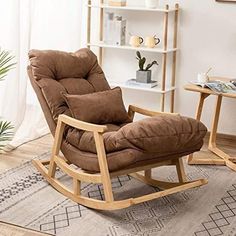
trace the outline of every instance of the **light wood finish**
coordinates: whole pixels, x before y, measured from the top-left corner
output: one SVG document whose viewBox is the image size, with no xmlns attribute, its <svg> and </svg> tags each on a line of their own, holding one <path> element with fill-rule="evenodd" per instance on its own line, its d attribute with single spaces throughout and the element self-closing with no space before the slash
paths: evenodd
<svg viewBox="0 0 236 236">
<path fill-rule="evenodd" d="M 213 117 L 213 120 L 211 130 L 209 143 L 209 147 L 210 149 L 214 149 L 216 146 L 216 141 L 217 127 L 218 127 L 220 111 L 222 102 L 222 96 L 219 95 L 218 97 L 217 95 L 215 110 Z"/>
<path fill-rule="evenodd" d="M 175 5 L 176 11 L 175 9 L 174 24 L 174 31 L 173 48 L 177 48 L 177 37 L 178 27 L 179 9 L 179 4 L 177 4 Z M 177 55 L 177 51 L 173 52 L 172 65 L 172 73 L 171 86 L 174 87 L 175 87 L 176 79 L 176 67 Z M 175 90 L 172 90 L 171 93 L 171 106 L 170 111 L 173 112 L 174 112 L 174 110 Z"/>
<path fill-rule="evenodd" d="M 75 178 L 74 177 L 73 182 L 74 194 L 77 195 L 81 195 L 81 181 Z"/>
<path fill-rule="evenodd" d="M 4 222 L 0 222 L 0 235 L 3 236 L 46 236 L 51 235 L 53 234 L 48 234 L 37 231 L 30 229 L 29 229 L 19 226 L 9 223 Z"/>
<path fill-rule="evenodd" d="M 52 156 L 50 160 L 49 171 L 48 173 L 50 177 L 55 177 L 56 166 L 55 159 L 57 154 L 59 154 L 60 149 L 60 145 L 62 141 L 63 136 L 63 132 L 65 127 L 65 123 L 64 123 L 60 120 L 58 120 L 58 122 L 55 133 L 55 140 L 52 151 Z"/>
<path fill-rule="evenodd" d="M 168 160 L 152 164 L 125 169 L 114 172 L 109 172 L 102 133 L 108 128 L 105 126 L 95 125 L 80 121 L 64 115 L 60 115 L 58 120 L 52 154 L 50 161 L 33 160 L 33 163 L 50 184 L 60 192 L 72 200 L 78 203 L 86 206 L 92 208 L 104 210 L 112 210 L 124 208 L 136 204 L 171 194 L 190 188 L 196 187 L 207 183 L 207 180 L 198 180 L 187 183 L 183 165 L 181 161 L 176 161 Z M 59 156 L 59 152 L 61 145 L 63 132 L 64 134 L 65 124 L 79 129 L 93 132 L 97 153 L 98 161 L 100 169 L 100 173 L 87 173 L 83 171 L 75 169 L 61 157 Z M 152 182 L 156 184 L 160 183 L 160 186 L 167 188 L 162 191 L 135 198 L 126 199 L 121 201 L 115 201 L 112 190 L 111 178 L 114 177 L 125 174 L 125 175 L 134 173 L 140 171 L 145 171 L 144 179 L 148 184 Z M 151 169 L 158 166 L 165 166 L 167 165 L 175 165 L 180 180 L 179 183 L 171 183 L 155 180 L 151 178 Z M 104 191 L 105 199 L 104 201 L 97 200 L 82 196 L 80 188 L 81 184 L 81 181 L 96 183 L 102 183 Z M 56 167 L 60 168 L 65 173 L 73 179 L 73 188 L 72 190 L 62 184 L 55 176 L 54 172 Z M 150 116 L 158 115 L 163 113 L 146 110 L 134 106 L 130 106 L 129 111 L 129 116 L 133 119 L 135 112 L 145 115 Z M 49 164 L 49 168 L 45 167 Z"/>
<path fill-rule="evenodd" d="M 192 154 L 188 158 L 188 164 L 207 164 L 220 165 L 224 165 L 228 166 L 232 170 L 236 171 L 236 166 L 235 162 L 236 157 L 231 156 L 219 148 L 217 146 L 216 142 L 217 132 L 217 128 L 218 126 L 221 107 L 223 97 L 232 98 L 236 98 L 236 94 L 224 93 L 220 94 L 216 93 L 209 89 L 200 87 L 195 85 L 190 84 L 185 86 L 185 89 L 191 91 L 200 93 L 200 97 L 197 109 L 196 116 L 196 120 L 200 120 L 205 99 L 211 95 L 217 96 L 216 97 L 216 101 L 215 110 L 213 116 L 212 124 L 209 141 L 208 148 L 208 149 L 222 159 L 214 159 L 210 158 L 204 159 L 200 159 L 194 158 Z M 211 78 L 212 81 L 216 78 Z M 223 79 L 226 80 L 227 82 L 227 79 Z"/>
<path fill-rule="evenodd" d="M 129 117 L 133 119 L 135 113 L 137 113 L 142 114 L 142 115 L 151 117 L 159 115 L 165 115 L 163 114 L 170 115 L 179 115 L 176 113 L 160 112 L 148 110 L 148 109 L 141 108 L 137 106 L 133 105 L 130 105 L 128 111 L 128 113 Z"/>
<path fill-rule="evenodd" d="M 152 169 L 151 169 L 144 171 L 144 175 L 146 179 L 147 178 L 151 179 L 152 175 Z"/>
<path fill-rule="evenodd" d="M 207 88 L 202 88 L 199 86 L 197 86 L 193 84 L 189 84 L 184 87 L 186 90 L 202 93 L 212 95 L 218 95 L 217 93 Z M 224 97 L 232 98 L 236 98 L 236 93 L 222 93 L 221 96 Z M 214 80 L 214 77 L 211 77 L 213 78 L 209 78 L 212 80 Z"/>
<path fill-rule="evenodd" d="M 129 174 L 129 175 L 138 180 L 146 184 L 150 185 L 154 187 L 158 187 L 158 188 L 166 190 L 167 189 L 171 189 L 171 188 L 180 186 L 184 183 L 192 183 L 196 181 L 186 181 L 182 183 L 180 182 L 169 182 L 156 180 L 145 176 L 139 173 L 131 173 L 133 174 Z M 200 179 L 200 182 L 207 184 L 207 180 L 204 179 Z"/>
<path fill-rule="evenodd" d="M 187 182 L 187 177 L 184 170 L 183 160 L 184 159 L 180 158 L 176 161 L 176 167 L 179 180 L 180 184 L 181 183 Z"/>
<path fill-rule="evenodd" d="M 102 41 L 103 41 L 103 33 L 104 17 L 104 8 L 100 8 L 100 24 L 99 28 L 100 26 L 99 33 L 99 40 Z M 101 47 L 99 47 L 99 63 L 102 68 L 103 58 L 103 48 Z M 105 1 L 101 0 L 100 1 L 100 5 L 103 5 L 103 2 Z"/>
<path fill-rule="evenodd" d="M 101 133 L 95 132 L 94 135 L 97 152 L 101 176 L 101 178 L 103 185 L 104 190 L 105 198 L 107 202 L 111 202 L 114 200 L 113 197 L 111 182 L 111 181 L 108 168 L 106 156 L 105 148 L 103 140 L 103 137 Z"/>
<path fill-rule="evenodd" d="M 167 54 L 163 54 L 162 59 L 162 79 L 161 83 L 162 89 L 164 92 L 166 87 L 166 82 L 167 64 Z M 165 12 L 164 15 L 163 37 L 163 42 L 164 50 L 168 49 L 167 48 L 168 30 L 168 16 L 169 16 L 168 12 Z M 161 97 L 161 111 L 163 112 L 165 109 L 165 94 L 162 94 Z M 166 10 L 170 9 L 169 8 L 169 5 L 166 5 Z"/>
<path fill-rule="evenodd" d="M 91 8 L 88 8 L 87 11 L 87 42 L 88 48 L 90 48 L 90 44 L 89 46 L 91 39 Z M 88 4 L 90 5 L 91 4 L 91 0 L 88 0 Z"/>
<path fill-rule="evenodd" d="M 197 109 L 196 114 L 196 120 L 200 121 L 203 107 L 204 103 L 204 100 L 210 95 L 208 94 L 200 93 L 200 98 L 199 100 Z M 193 154 L 192 154 L 188 156 L 188 163 L 191 164 L 199 164 L 194 162 L 197 160 L 193 160 Z"/>
<path fill-rule="evenodd" d="M 146 89 L 137 89 L 143 91 L 150 91 L 152 90 L 160 94 L 160 109 L 163 113 L 165 111 L 166 99 L 166 95 L 170 95 L 170 111 L 174 113 L 174 103 L 176 72 L 176 64 L 177 38 L 179 5 L 176 3 L 175 7 L 170 9 L 169 5 L 165 5 L 165 8 L 161 8 L 151 9 L 145 7 L 125 6 L 109 6 L 108 4 L 104 4 L 104 0 L 101 0 L 96 4 L 89 1 L 87 6 L 88 10 L 88 25 L 87 30 L 90 31 L 92 30 L 90 26 L 91 24 L 91 8 L 97 8 L 100 13 L 100 21 L 98 30 L 99 36 L 99 42 L 90 42 L 90 33 L 87 33 L 88 37 L 87 43 L 87 47 L 93 46 L 98 47 L 99 51 L 98 55 L 99 63 L 102 67 L 103 59 L 103 52 L 104 48 L 124 49 L 129 50 L 133 50 L 137 51 L 137 47 L 133 47 L 129 45 L 124 45 L 120 46 L 107 44 L 103 42 L 103 28 L 104 22 L 103 18 L 104 14 L 104 9 L 128 10 L 139 11 L 147 11 L 159 12 L 164 14 L 163 21 L 164 21 L 163 28 L 163 48 L 155 47 L 154 48 L 142 47 L 142 46 L 138 48 L 139 51 L 145 51 L 162 54 L 162 75 L 160 88 Z M 169 16 L 171 12 L 174 12 L 174 27 L 173 48 L 168 48 L 168 28 Z M 167 54 L 173 53 L 172 70 L 171 87 L 169 88 L 166 87 L 167 73 Z M 134 89 L 135 87 L 122 85 L 122 88 L 130 89 Z"/>
</svg>

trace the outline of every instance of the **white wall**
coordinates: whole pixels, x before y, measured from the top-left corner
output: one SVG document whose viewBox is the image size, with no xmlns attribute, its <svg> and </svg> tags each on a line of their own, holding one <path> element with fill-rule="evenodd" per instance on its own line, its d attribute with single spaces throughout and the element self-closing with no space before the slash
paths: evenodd
<svg viewBox="0 0 236 236">
<path fill-rule="evenodd" d="M 178 54 L 177 85 L 176 102 L 176 111 L 187 116 L 194 117 L 198 99 L 198 95 L 184 90 L 183 87 L 189 81 L 195 79 L 198 72 L 205 72 L 209 67 L 213 68 L 211 75 L 223 76 L 236 78 L 236 4 L 224 4 L 215 2 L 215 0 L 177 0 L 181 8 L 179 34 L 179 43 L 180 51 Z M 104 68 L 108 78 L 112 77 L 113 79 L 123 81 L 130 77 L 134 77 L 137 66 L 134 56 L 134 52 L 130 52 L 119 50 L 105 50 L 106 58 Z M 162 18 L 154 13 L 139 13 L 121 13 L 127 18 L 129 23 L 128 28 L 129 32 L 143 36 L 150 34 L 156 34 L 161 37 L 162 33 L 159 23 L 161 22 Z M 224 99 L 219 127 L 219 132 L 236 135 L 236 100 L 230 99 Z M 158 95 L 144 92 L 136 92 L 129 90 L 124 90 L 124 96 L 127 103 L 135 103 L 155 109 L 158 109 L 158 102 L 160 98 Z M 204 109 L 203 122 L 210 128 L 211 121 L 215 102 L 215 97 L 208 98 Z M 154 69 L 154 77 L 160 78 L 161 65 Z M 144 55 L 151 59 L 157 58 L 160 63 L 162 57 L 147 53 Z M 129 4 L 143 4 L 144 0 L 129 0 Z M 172 5 L 177 1 L 172 0 L 166 1 L 161 0 L 160 5 L 168 3 Z"/>
</svg>

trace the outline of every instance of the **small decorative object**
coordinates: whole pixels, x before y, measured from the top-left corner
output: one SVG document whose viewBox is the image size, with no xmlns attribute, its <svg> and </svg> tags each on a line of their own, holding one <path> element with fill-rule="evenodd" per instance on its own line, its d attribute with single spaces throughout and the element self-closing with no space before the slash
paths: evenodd
<svg viewBox="0 0 236 236">
<path fill-rule="evenodd" d="M 230 82 L 231 83 L 235 86 L 236 86 L 236 79 L 231 79 Z"/>
<path fill-rule="evenodd" d="M 197 81 L 200 83 L 207 83 L 209 80 L 209 75 L 208 77 L 209 72 L 213 69 L 211 68 L 209 68 L 207 72 L 201 73 L 198 74 Z"/>
<path fill-rule="evenodd" d="M 158 6 L 158 0 L 145 0 L 145 4 L 147 8 L 157 8 Z"/>
<path fill-rule="evenodd" d="M 14 68 L 14 65 L 17 63 L 11 63 L 11 62 L 14 57 L 15 56 L 11 56 L 9 52 L 0 49 L 0 82 L 5 77 L 10 70 Z M 0 152 L 4 147 L 7 141 L 10 141 L 12 138 L 13 134 L 12 129 L 13 131 L 13 127 L 10 122 L 6 121 L 0 120 Z"/>
<path fill-rule="evenodd" d="M 115 16 L 114 13 L 107 12 L 105 15 L 104 32 L 104 42 L 108 44 L 122 46 L 120 45 L 125 45 L 126 39 L 126 20 L 122 19 L 122 16 Z"/>
<path fill-rule="evenodd" d="M 155 36 L 147 36 L 145 39 L 145 46 L 149 48 L 153 48 L 158 44 L 159 44 L 161 40 Z"/>
<path fill-rule="evenodd" d="M 144 66 L 146 62 L 146 58 L 141 56 L 141 54 L 138 50 L 136 53 L 137 57 L 136 58 L 139 62 L 139 69 L 136 73 L 136 81 L 142 83 L 150 83 L 152 82 L 151 77 L 151 70 L 150 70 L 153 65 L 158 65 L 157 61 L 154 61 L 150 63 L 144 68 Z"/>
<path fill-rule="evenodd" d="M 133 47 L 139 47 L 143 42 L 144 41 L 142 37 L 138 36 L 134 36 L 136 35 L 130 37 L 130 45 Z"/>
<path fill-rule="evenodd" d="M 109 6 L 126 6 L 126 0 L 109 0 L 108 3 Z"/>
</svg>

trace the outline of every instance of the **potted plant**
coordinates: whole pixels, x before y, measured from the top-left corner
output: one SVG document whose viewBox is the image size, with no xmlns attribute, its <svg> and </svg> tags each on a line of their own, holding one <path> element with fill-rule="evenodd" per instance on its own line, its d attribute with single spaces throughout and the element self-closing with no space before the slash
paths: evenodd
<svg viewBox="0 0 236 236">
<path fill-rule="evenodd" d="M 141 54 L 138 50 L 136 53 L 137 57 L 135 58 L 138 60 L 139 64 L 139 69 L 136 73 L 136 81 L 142 83 L 151 83 L 151 70 L 150 70 L 153 65 L 158 65 L 157 61 L 154 61 L 150 63 L 144 68 L 144 66 L 146 62 L 146 58 L 141 56 Z"/>
<path fill-rule="evenodd" d="M 17 63 L 11 63 L 14 57 L 15 56 L 10 55 L 10 53 L 9 51 L 1 50 L 0 48 L 0 81 L 2 81 L 9 71 L 15 67 L 13 66 Z M 2 120 L 0 116 L 0 152 L 1 152 L 7 142 L 11 140 L 13 136 L 13 127 L 10 122 Z"/>
</svg>

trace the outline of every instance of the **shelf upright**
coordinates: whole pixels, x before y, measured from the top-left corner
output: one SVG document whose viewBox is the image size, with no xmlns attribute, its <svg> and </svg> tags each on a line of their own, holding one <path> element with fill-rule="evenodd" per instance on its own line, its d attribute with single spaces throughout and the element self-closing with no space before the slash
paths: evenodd
<svg viewBox="0 0 236 236">
<path fill-rule="evenodd" d="M 100 23 L 99 36 L 99 40 L 102 41 L 103 41 L 103 33 L 104 17 L 104 8 L 100 8 Z M 101 47 L 99 47 L 99 63 L 102 68 L 103 58 L 103 48 Z M 104 1 L 105 0 L 100 0 L 100 5 L 103 5 Z"/>
<path fill-rule="evenodd" d="M 90 50 L 91 36 L 91 8 L 89 7 L 87 7 L 87 46 Z M 91 0 L 88 0 L 88 5 L 91 5 Z"/>
<path fill-rule="evenodd" d="M 173 48 L 177 48 L 177 37 L 178 27 L 179 9 L 179 4 L 175 4 L 174 22 L 174 33 L 173 44 Z M 174 87 L 176 82 L 176 68 L 177 52 L 175 51 L 173 52 L 172 67 L 172 71 L 171 86 Z M 175 90 L 172 90 L 171 93 L 171 104 L 170 111 L 173 112 L 174 112 L 174 110 Z"/>
<path fill-rule="evenodd" d="M 168 29 L 168 20 L 169 12 L 168 14 L 169 6 L 170 5 L 166 5 L 165 10 L 166 8 L 166 12 L 164 14 L 164 21 L 163 30 L 163 41 L 164 51 L 167 50 Z M 167 53 L 163 53 L 162 60 L 162 83 L 161 81 L 162 90 L 165 91 L 166 87 L 166 82 L 167 58 Z M 165 105 L 165 96 L 164 92 L 161 96 L 161 111 L 164 111 Z"/>
</svg>

